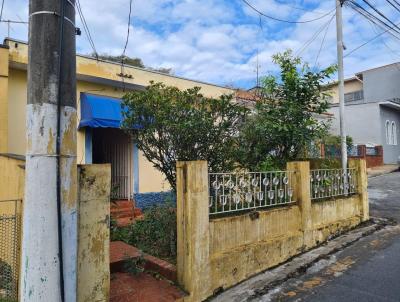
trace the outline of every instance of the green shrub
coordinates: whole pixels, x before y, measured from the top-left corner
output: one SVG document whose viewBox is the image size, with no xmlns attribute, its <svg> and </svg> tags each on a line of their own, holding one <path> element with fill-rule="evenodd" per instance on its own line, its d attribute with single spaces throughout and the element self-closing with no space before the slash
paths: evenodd
<svg viewBox="0 0 400 302">
<path fill-rule="evenodd" d="M 135 222 L 130 228 L 129 241 L 130 244 L 135 246 L 145 252 L 154 256 L 171 259 L 176 258 L 176 209 L 169 204 L 154 206 L 148 209 L 144 213 L 144 218 Z"/>
<path fill-rule="evenodd" d="M 128 243 L 130 235 L 130 227 L 121 227 L 117 226 L 115 219 L 111 218 L 110 227 L 110 240 L 113 241 L 121 241 L 126 242 Z"/>
</svg>

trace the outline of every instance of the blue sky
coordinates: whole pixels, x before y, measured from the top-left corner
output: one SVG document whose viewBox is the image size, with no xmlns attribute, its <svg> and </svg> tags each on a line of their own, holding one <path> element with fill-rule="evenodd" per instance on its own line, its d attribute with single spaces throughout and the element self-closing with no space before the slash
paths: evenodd
<svg viewBox="0 0 400 302">
<path fill-rule="evenodd" d="M 257 52 L 260 72 L 261 76 L 276 71 L 276 67 L 271 63 L 271 56 L 288 48 L 298 52 L 320 27 L 328 25 L 331 15 L 314 22 L 303 24 L 290 24 L 278 22 L 263 18 L 260 27 L 260 17 L 240 0 L 133 0 L 133 12 L 130 41 L 127 50 L 127 55 L 141 58 L 147 66 L 171 68 L 176 75 L 217 84 L 250 88 L 256 84 Z M 126 36 L 129 0 L 81 0 L 81 5 L 93 37 L 98 53 L 121 54 Z M 386 34 L 345 58 L 345 75 L 350 76 L 359 71 L 385 64 L 400 61 L 400 41 Z M 334 9 L 334 0 L 319 1 L 313 0 L 247 0 L 253 5 L 267 14 L 279 18 L 297 21 L 314 19 Z M 327 27 L 325 43 L 321 46 L 325 30 L 309 45 L 300 54 L 311 66 L 324 67 L 336 62 L 335 19 Z M 344 8 L 344 41 L 348 52 L 373 37 L 382 30 L 376 28 L 349 8 Z M 5 0 L 3 19 L 28 20 L 28 0 Z M 382 0 L 370 0 L 395 22 L 400 22 L 400 14 Z M 10 30 L 11 37 L 27 41 L 27 26 L 14 24 Z M 81 37 L 77 37 L 77 51 L 86 55 L 92 51 L 83 32 Z M 7 36 L 7 25 L 3 23 L 0 27 L 0 38 Z M 82 28 L 78 17 L 77 24 Z M 316 61 L 320 47 L 321 51 Z"/>
</svg>

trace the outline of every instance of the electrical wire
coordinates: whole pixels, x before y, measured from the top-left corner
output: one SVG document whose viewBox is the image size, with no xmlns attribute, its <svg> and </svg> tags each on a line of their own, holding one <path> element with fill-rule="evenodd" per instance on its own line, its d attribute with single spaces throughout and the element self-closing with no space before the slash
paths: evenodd
<svg viewBox="0 0 400 302">
<path fill-rule="evenodd" d="M 61 85 L 63 77 L 62 67 L 64 55 L 64 50 L 63 46 L 65 30 L 64 32 L 64 22 L 66 10 L 65 5 L 67 0 L 63 0 L 61 6 L 60 18 L 59 27 L 59 33 L 60 37 L 59 42 L 59 55 L 57 67 L 58 76 L 57 113 L 56 153 L 57 156 L 56 163 L 57 170 L 56 171 L 56 192 L 57 214 L 58 246 L 59 259 L 60 271 L 60 280 L 61 302 L 65 302 L 65 291 L 64 268 L 64 253 L 63 249 L 62 228 L 62 207 L 61 203 L 62 198 L 61 193 L 61 128 L 61 103 L 62 99 L 61 95 L 62 91 L 62 85 Z"/>
<path fill-rule="evenodd" d="M 0 22 L 5 23 L 21 24 L 28 24 L 28 23 L 27 21 L 23 21 L 9 20 L 0 20 Z"/>
<path fill-rule="evenodd" d="M 400 11 L 399 7 L 394 4 L 391 0 L 386 0 L 386 2 L 387 2 L 394 8 L 398 11 L 400 12 Z"/>
<path fill-rule="evenodd" d="M 326 27 L 330 24 L 332 20 L 335 15 L 335 13 L 334 13 L 329 20 L 325 23 L 319 28 L 317 30 L 311 37 L 311 38 L 304 43 L 302 47 L 297 50 L 295 54 L 296 56 L 300 56 L 307 48 L 308 46 L 312 44 L 319 35 L 322 31 L 323 32 Z"/>
<path fill-rule="evenodd" d="M 280 19 L 266 14 L 262 12 L 246 0 L 240 0 L 243 2 L 254 11 L 258 13 L 260 15 L 266 18 L 271 19 L 275 21 L 283 22 L 293 24 L 300 24 L 313 22 L 321 19 L 331 14 L 335 9 L 335 8 L 332 10 L 321 16 L 317 18 L 303 21 L 296 21 Z"/>
<path fill-rule="evenodd" d="M 79 0 L 76 0 L 78 13 L 80 18 L 86 35 L 89 43 L 96 57 L 97 60 L 98 58 L 98 54 L 93 40 L 88 26 L 86 20 L 86 19 L 83 13 L 80 2 Z"/>
<path fill-rule="evenodd" d="M 396 29 L 395 29 L 384 21 L 379 18 L 370 12 L 353 0 L 346 2 L 347 6 L 348 6 L 366 18 L 377 24 L 376 22 L 378 22 L 386 28 L 390 28 L 395 32 L 399 33 L 400 32 Z"/>
<path fill-rule="evenodd" d="M 389 34 L 390 34 L 397 39 L 400 39 L 395 33 L 400 34 L 400 32 L 396 29 L 386 23 L 376 16 L 366 10 L 361 6 L 353 0 L 346 2 L 346 5 L 351 8 L 357 12 L 365 18 L 385 30 L 388 29 Z"/>
<path fill-rule="evenodd" d="M 375 7 L 367 0 L 361 0 L 365 3 L 372 9 L 377 13 L 383 18 L 393 25 L 394 26 L 400 30 L 400 27 L 399 27 L 393 22 L 388 18 L 381 12 Z"/>
<path fill-rule="evenodd" d="M 331 23 L 334 18 L 335 14 L 331 17 L 331 18 L 327 27 L 326 28 L 321 44 L 318 52 L 314 63 L 314 66 L 315 68 L 318 62 L 319 57 L 323 47 L 327 34 Z"/>
<path fill-rule="evenodd" d="M 0 22 L 2 19 L 3 12 L 5 0 L 2 0 L 2 3 L 0 11 Z"/>
<path fill-rule="evenodd" d="M 397 57 L 397 60 L 400 56 L 399 53 L 395 51 L 390 47 L 387 44 L 385 40 L 381 37 L 380 41 L 383 43 L 383 44 L 393 55 Z M 377 26 L 371 22 L 369 22 L 372 28 L 376 34 L 378 34 L 377 30 Z M 395 63 L 395 67 L 400 71 L 399 63 Z"/>
<path fill-rule="evenodd" d="M 126 52 L 127 47 L 129 42 L 130 32 L 131 21 L 132 5 L 133 0 L 130 0 L 129 10 L 128 19 L 127 30 L 127 34 L 125 43 L 121 57 L 121 73 L 120 73 L 122 81 L 123 87 L 123 91 L 125 91 L 124 71 L 124 63 Z"/>
<path fill-rule="evenodd" d="M 386 30 L 378 34 L 369 40 L 358 46 L 350 51 L 343 56 L 346 57 L 358 50 L 364 46 L 375 40 L 384 34 L 388 32 L 389 32 L 390 29 L 386 29 Z M 399 25 L 400 25 L 400 23 L 396 24 Z"/>
</svg>

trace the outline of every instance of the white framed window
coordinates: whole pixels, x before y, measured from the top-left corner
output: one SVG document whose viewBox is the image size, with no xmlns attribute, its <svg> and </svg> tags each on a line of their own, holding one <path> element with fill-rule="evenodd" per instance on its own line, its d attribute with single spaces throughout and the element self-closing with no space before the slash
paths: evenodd
<svg viewBox="0 0 400 302">
<path fill-rule="evenodd" d="M 386 142 L 387 145 L 391 145 L 391 133 L 390 124 L 389 120 L 386 120 L 385 125 Z"/>
<path fill-rule="evenodd" d="M 392 145 L 397 145 L 397 129 L 396 124 L 393 120 L 391 123 L 391 133 Z"/>
</svg>

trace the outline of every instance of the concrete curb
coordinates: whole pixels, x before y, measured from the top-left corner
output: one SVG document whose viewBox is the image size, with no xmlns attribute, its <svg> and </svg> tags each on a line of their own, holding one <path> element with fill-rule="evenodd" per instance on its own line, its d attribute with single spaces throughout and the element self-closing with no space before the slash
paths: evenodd
<svg viewBox="0 0 400 302">
<path fill-rule="evenodd" d="M 371 218 L 372 225 L 362 226 L 343 234 L 309 251 L 299 255 L 276 267 L 259 274 L 207 300 L 215 302 L 223 302 L 227 301 L 236 302 L 248 301 L 265 294 L 270 290 L 289 279 L 305 273 L 310 266 L 319 261 L 326 258 L 350 245 L 364 237 L 369 235 L 394 222 L 383 219 Z"/>
<path fill-rule="evenodd" d="M 400 167 L 395 167 L 397 168 L 393 167 L 395 168 L 391 169 L 388 170 L 375 173 L 370 172 L 370 173 L 368 176 L 367 174 L 368 178 L 368 179 L 377 177 L 388 174 L 399 171 Z M 368 172 L 366 173 L 368 174 Z"/>
</svg>

